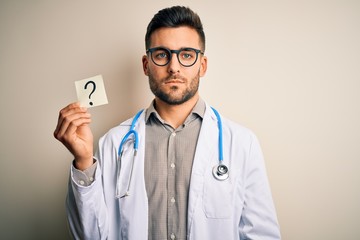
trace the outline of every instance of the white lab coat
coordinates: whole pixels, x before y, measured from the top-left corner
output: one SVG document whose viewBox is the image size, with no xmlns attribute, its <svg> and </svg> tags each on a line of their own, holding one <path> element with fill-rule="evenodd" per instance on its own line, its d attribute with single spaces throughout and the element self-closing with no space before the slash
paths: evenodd
<svg viewBox="0 0 360 240">
<path fill-rule="evenodd" d="M 216 180 L 212 174 L 212 168 L 219 163 L 218 156 L 218 130 L 217 119 L 211 108 L 207 105 L 199 137 L 193 165 L 189 192 L 188 213 L 187 240 L 228 240 L 249 239 L 270 240 L 281 239 L 275 211 L 267 178 L 262 153 L 255 135 L 249 130 L 222 117 L 223 127 L 224 164 L 229 168 L 229 178 L 224 181 Z M 145 132 L 145 113 L 142 113 L 136 126 L 139 137 L 139 150 L 134 161 L 134 166 L 130 189 L 130 197 L 115 199 L 116 181 L 117 153 L 121 140 L 130 128 L 132 118 L 112 129 L 100 139 L 96 158 L 99 164 L 95 176 L 95 181 L 89 186 L 83 187 L 74 180 L 72 166 L 67 201 L 67 208 L 69 224 L 73 237 L 77 239 L 119 239 L 146 240 L 148 232 L 148 200 L 145 185 L 144 174 Z M 119 180 L 119 189 L 122 194 L 126 191 L 130 175 L 131 163 L 133 159 L 133 141 L 129 140 L 125 145 Z"/>
</svg>

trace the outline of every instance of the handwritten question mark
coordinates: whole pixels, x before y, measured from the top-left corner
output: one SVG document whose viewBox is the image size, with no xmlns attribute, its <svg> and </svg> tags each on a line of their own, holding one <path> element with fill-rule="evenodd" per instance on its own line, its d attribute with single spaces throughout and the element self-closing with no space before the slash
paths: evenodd
<svg viewBox="0 0 360 240">
<path fill-rule="evenodd" d="M 89 99 L 91 99 L 91 95 L 95 92 L 96 88 L 96 85 L 94 81 L 89 81 L 85 84 L 84 89 L 87 89 L 87 87 L 90 83 L 91 84 L 93 85 L 93 88 L 90 94 L 89 95 Z M 92 107 L 93 104 L 94 103 L 90 101 L 89 103 Z"/>
</svg>

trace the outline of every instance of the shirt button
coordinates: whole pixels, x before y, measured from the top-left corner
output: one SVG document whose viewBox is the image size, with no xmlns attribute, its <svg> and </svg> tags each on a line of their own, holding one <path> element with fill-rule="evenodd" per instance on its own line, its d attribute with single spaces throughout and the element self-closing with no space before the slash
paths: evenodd
<svg viewBox="0 0 360 240">
<path fill-rule="evenodd" d="M 171 199 L 172 204 L 173 203 L 175 203 L 175 198 L 173 196 Z"/>
<path fill-rule="evenodd" d="M 92 182 L 95 180 L 93 179 L 95 178 L 91 177 L 88 179 Z"/>
<path fill-rule="evenodd" d="M 84 185 L 86 183 L 82 180 L 80 180 L 79 183 L 80 185 Z"/>
<path fill-rule="evenodd" d="M 173 233 L 171 233 L 170 237 L 172 240 L 176 239 L 175 234 Z"/>
<path fill-rule="evenodd" d="M 175 168 L 175 164 L 174 163 L 170 163 L 172 164 L 170 165 L 173 170 Z"/>
<path fill-rule="evenodd" d="M 170 135 L 173 137 L 177 136 L 176 135 L 176 132 L 174 132 Z"/>
</svg>

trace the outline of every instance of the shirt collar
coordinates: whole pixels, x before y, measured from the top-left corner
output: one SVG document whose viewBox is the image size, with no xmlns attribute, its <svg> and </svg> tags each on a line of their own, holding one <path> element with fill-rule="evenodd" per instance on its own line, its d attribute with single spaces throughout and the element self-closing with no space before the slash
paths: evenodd
<svg viewBox="0 0 360 240">
<path fill-rule="evenodd" d="M 201 98 L 199 98 L 196 104 L 192 110 L 189 116 L 194 114 L 197 115 L 202 119 L 203 119 L 205 113 L 206 107 L 205 101 Z M 146 123 L 148 123 L 150 116 L 154 115 L 154 116 L 162 122 L 164 122 L 163 121 L 160 116 L 157 112 L 155 108 L 155 100 L 153 100 L 148 108 L 147 107 L 145 118 Z"/>
</svg>

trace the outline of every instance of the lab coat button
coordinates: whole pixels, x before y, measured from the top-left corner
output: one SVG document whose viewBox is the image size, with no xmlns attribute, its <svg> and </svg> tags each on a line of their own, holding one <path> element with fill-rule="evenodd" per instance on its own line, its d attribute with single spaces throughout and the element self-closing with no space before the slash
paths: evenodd
<svg viewBox="0 0 360 240">
<path fill-rule="evenodd" d="M 170 237 L 172 240 L 176 239 L 175 234 L 173 233 L 171 233 Z"/>
</svg>

